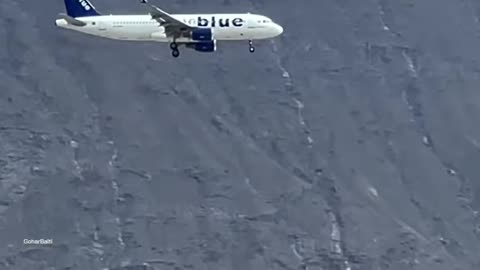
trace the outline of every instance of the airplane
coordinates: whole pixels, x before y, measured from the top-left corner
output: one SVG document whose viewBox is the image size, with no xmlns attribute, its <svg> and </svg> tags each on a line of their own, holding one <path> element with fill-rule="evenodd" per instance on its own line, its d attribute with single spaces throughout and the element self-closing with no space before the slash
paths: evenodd
<svg viewBox="0 0 480 270">
<path fill-rule="evenodd" d="M 199 14 L 170 14 L 154 5 L 150 5 L 149 13 L 145 15 L 103 15 L 96 10 L 89 0 L 64 0 L 66 13 L 60 13 L 54 24 L 58 27 L 76 31 L 87 34 L 115 40 L 136 41 L 169 42 L 172 56 L 176 58 L 180 55 L 179 47 L 183 46 L 201 52 L 213 52 L 217 50 L 217 41 L 237 41 L 248 40 L 250 53 L 256 52 L 252 41 L 277 37 L 283 33 L 283 27 L 266 16 L 248 13 Z M 139 0 L 143 4 L 148 4 L 147 0 Z"/>
</svg>

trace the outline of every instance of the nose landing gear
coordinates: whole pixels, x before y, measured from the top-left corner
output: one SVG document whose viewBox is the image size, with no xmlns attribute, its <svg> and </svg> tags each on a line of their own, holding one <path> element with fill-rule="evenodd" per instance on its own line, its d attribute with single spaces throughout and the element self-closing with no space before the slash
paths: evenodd
<svg viewBox="0 0 480 270">
<path fill-rule="evenodd" d="M 249 51 L 252 53 L 256 52 L 255 51 L 255 46 L 254 48 L 252 40 L 249 40 Z"/>
</svg>

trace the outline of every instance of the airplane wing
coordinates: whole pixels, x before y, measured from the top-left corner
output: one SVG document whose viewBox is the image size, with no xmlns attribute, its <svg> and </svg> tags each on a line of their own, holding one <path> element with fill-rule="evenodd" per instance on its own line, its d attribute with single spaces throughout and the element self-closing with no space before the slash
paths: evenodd
<svg viewBox="0 0 480 270">
<path fill-rule="evenodd" d="M 154 5 L 151 5 L 151 9 L 150 14 L 152 18 L 158 21 L 165 29 L 165 33 L 167 36 L 180 37 L 184 35 L 197 28 L 189 25 L 174 18 L 169 14 Z"/>
</svg>

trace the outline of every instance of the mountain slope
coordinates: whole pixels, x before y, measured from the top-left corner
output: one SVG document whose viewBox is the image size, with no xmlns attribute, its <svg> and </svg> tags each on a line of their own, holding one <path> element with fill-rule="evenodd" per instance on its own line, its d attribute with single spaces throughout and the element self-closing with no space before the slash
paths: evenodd
<svg viewBox="0 0 480 270">
<path fill-rule="evenodd" d="M 163 1 L 158 5 L 171 12 L 246 11 L 262 13 L 275 19 L 286 29 L 282 38 L 256 43 L 256 54 L 249 54 L 247 43 L 220 43 L 217 54 L 203 54 L 184 49 L 180 58 L 173 60 L 166 44 L 115 42 L 54 28 L 53 21 L 64 6 L 54 1 L 9 1 L 0 3 L 0 88 L 0 152 L 0 240 L 0 269 L 182 269 L 479 269 L 480 225 L 479 143 L 480 131 L 475 121 L 479 113 L 478 81 L 479 7 L 472 2 L 442 0 L 405 3 L 373 1 L 274 2 L 257 1 L 238 4 L 228 1 Z M 136 2 L 97 1 L 96 8 L 114 13 L 145 12 Z M 54 245 L 23 245 L 23 239 L 53 239 Z"/>
</svg>

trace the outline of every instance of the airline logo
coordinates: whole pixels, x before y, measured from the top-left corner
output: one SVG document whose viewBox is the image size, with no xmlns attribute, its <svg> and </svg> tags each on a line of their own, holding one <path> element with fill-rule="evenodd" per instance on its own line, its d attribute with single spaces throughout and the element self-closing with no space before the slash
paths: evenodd
<svg viewBox="0 0 480 270">
<path fill-rule="evenodd" d="M 85 11 L 89 11 L 91 8 L 89 4 L 84 0 L 78 0 L 78 1 L 82 6 L 85 10 Z"/>
<path fill-rule="evenodd" d="M 199 27 L 220 27 L 225 28 L 233 26 L 234 27 L 241 27 L 243 26 L 245 21 L 241 18 L 221 18 L 219 19 L 214 16 L 210 18 L 205 18 L 201 16 L 200 16 L 196 19 L 193 18 L 187 21 L 185 19 L 184 22 L 190 25 L 195 25 Z"/>
</svg>

